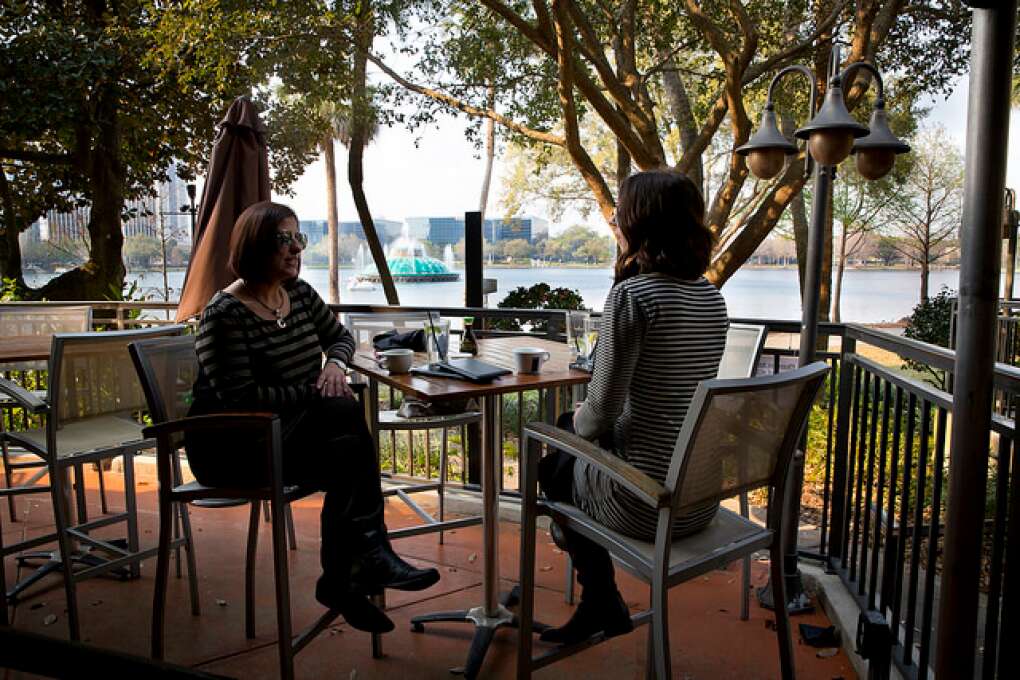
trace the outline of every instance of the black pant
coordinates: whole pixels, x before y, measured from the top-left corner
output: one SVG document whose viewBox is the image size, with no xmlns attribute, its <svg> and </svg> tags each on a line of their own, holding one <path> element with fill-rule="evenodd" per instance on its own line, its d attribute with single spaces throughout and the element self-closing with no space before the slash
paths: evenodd
<svg viewBox="0 0 1020 680">
<path fill-rule="evenodd" d="M 345 585 L 350 577 L 351 559 L 382 543 L 386 538 L 377 454 L 360 405 L 356 400 L 340 398 L 318 398 L 309 402 L 306 407 L 282 416 L 283 440 L 282 458 L 284 483 L 325 492 L 321 515 L 321 563 L 325 577 L 335 585 Z M 187 441 L 189 464 L 199 483 L 210 486 L 263 486 L 268 483 L 268 471 L 263 462 L 264 443 L 253 439 L 243 440 L 226 432 L 219 436 Z"/>
<path fill-rule="evenodd" d="M 582 599 L 595 600 L 607 597 L 616 591 L 614 567 L 610 556 L 606 549 L 580 534 L 565 528 L 566 546 L 578 575 L 578 580 L 582 587 Z M 573 504 L 573 474 L 576 458 L 554 448 L 539 462 L 538 479 L 540 488 L 549 500 Z M 561 414 L 557 422 L 559 428 L 573 432 L 573 412 Z"/>
</svg>

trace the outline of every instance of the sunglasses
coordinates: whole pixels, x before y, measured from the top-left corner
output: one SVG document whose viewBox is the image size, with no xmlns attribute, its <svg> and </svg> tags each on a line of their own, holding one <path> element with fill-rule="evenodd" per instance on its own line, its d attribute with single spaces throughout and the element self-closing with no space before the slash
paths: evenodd
<svg viewBox="0 0 1020 680">
<path fill-rule="evenodd" d="M 301 249 L 307 248 L 308 238 L 306 234 L 301 232 L 280 231 L 276 235 L 277 244 L 281 247 L 290 248 L 295 241 L 296 241 Z"/>
</svg>

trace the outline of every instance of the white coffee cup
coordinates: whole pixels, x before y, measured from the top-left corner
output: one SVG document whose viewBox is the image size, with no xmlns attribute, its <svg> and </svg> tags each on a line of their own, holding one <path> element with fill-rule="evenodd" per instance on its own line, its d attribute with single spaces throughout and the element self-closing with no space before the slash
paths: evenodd
<svg viewBox="0 0 1020 680">
<path fill-rule="evenodd" d="M 537 374 L 541 372 L 541 367 L 544 362 L 550 359 L 551 356 L 549 352 L 538 348 L 524 347 L 520 347 L 513 350 L 516 374 Z"/>
<path fill-rule="evenodd" d="M 379 365 L 393 374 L 404 374 L 408 372 L 412 366 L 414 355 L 414 350 L 405 348 L 395 348 L 379 352 Z"/>
</svg>

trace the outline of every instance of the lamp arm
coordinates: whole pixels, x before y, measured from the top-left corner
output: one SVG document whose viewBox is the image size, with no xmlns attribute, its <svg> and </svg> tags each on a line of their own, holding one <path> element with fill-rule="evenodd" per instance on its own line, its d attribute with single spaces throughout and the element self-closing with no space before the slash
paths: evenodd
<svg viewBox="0 0 1020 680">
<path fill-rule="evenodd" d="M 776 74 L 771 81 L 768 90 L 766 108 L 773 109 L 773 91 L 778 82 L 789 73 L 799 73 L 805 76 L 808 80 L 810 85 L 809 121 L 816 111 L 817 85 L 816 79 L 812 71 L 803 65 L 797 64 L 784 67 Z M 805 177 L 810 177 L 813 167 L 813 160 L 810 153 L 805 149 Z"/>
<path fill-rule="evenodd" d="M 845 90 L 851 73 L 859 69 L 863 69 L 869 72 L 874 78 L 877 83 L 878 90 L 875 105 L 876 110 L 885 107 L 883 78 L 877 68 L 869 62 L 861 61 L 849 65 L 838 75 L 833 80 L 838 82 L 839 86 Z"/>
</svg>

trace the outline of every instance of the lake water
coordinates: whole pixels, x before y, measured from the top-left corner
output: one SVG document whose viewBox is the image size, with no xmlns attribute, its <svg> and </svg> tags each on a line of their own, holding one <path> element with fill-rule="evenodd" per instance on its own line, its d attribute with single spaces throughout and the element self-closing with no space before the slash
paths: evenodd
<svg viewBox="0 0 1020 680">
<path fill-rule="evenodd" d="M 919 299 L 919 272 L 907 270 L 848 270 L 843 279 L 842 320 L 869 323 L 898 320 L 910 314 Z M 746 268 L 737 272 L 722 289 L 731 316 L 789 319 L 799 319 L 801 313 L 796 269 L 758 269 Z M 579 290 L 586 306 L 600 311 L 612 281 L 612 269 L 538 268 L 492 268 L 486 270 L 485 277 L 497 279 L 497 293 L 488 296 L 490 306 L 494 306 L 512 289 L 544 281 L 555 287 L 565 287 Z M 463 270 L 459 270 L 462 276 L 458 282 L 415 284 L 397 284 L 401 303 L 411 305 L 462 306 L 464 302 Z M 341 269 L 341 301 L 347 303 L 386 304 L 380 285 L 373 291 L 347 291 L 347 282 L 356 272 L 352 269 Z M 128 273 L 128 281 L 137 280 L 140 290 L 155 299 L 162 299 L 162 272 L 137 271 Z M 934 294 L 944 285 L 956 290 L 958 279 L 958 270 L 941 270 L 930 273 L 930 291 Z M 301 275 L 325 297 L 328 291 L 326 269 L 306 268 Z M 172 300 L 177 298 L 183 282 L 184 271 L 168 272 Z M 39 285 L 53 275 L 35 274 L 26 277 L 30 285 Z"/>
</svg>

